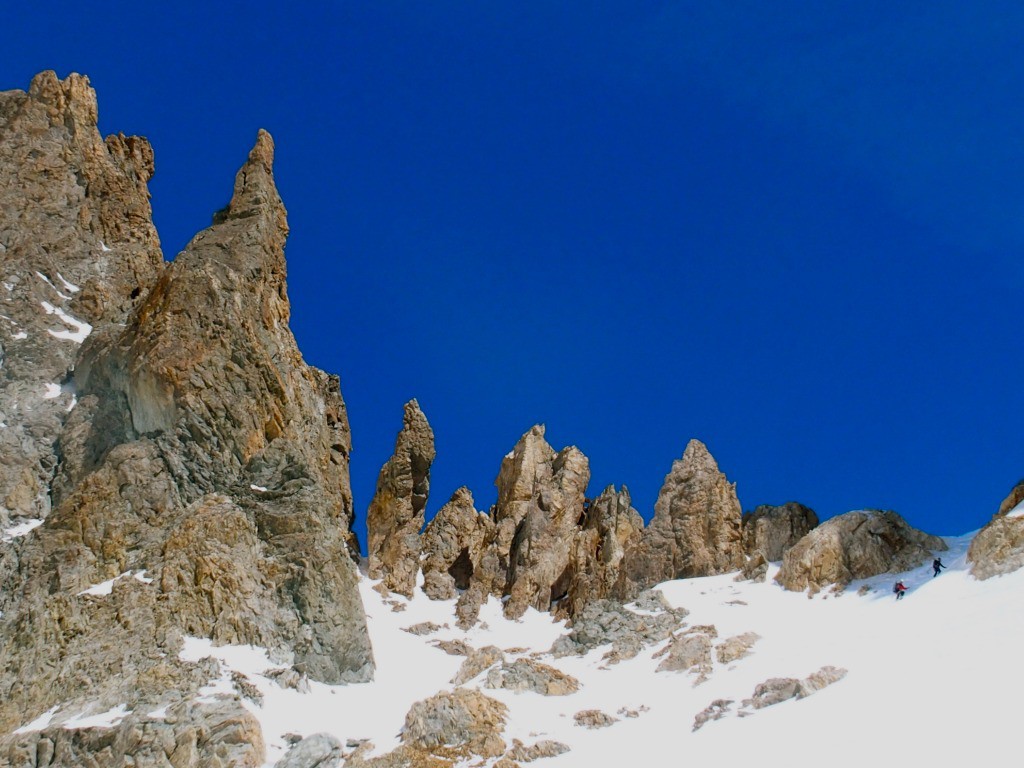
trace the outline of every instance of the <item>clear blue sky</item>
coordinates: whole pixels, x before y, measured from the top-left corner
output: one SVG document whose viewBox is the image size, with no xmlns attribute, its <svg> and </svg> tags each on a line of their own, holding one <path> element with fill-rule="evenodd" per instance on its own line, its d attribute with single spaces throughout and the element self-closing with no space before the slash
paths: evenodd
<svg viewBox="0 0 1024 768">
<path fill-rule="evenodd" d="M 435 430 L 438 451 L 428 512 L 433 514 L 460 484 L 470 485 L 481 509 L 493 502 L 500 459 L 532 424 L 542 421 L 555 448 L 575 443 L 591 458 L 593 495 L 610 483 L 629 485 L 638 511 L 648 518 L 664 476 L 692 436 L 705 441 L 737 488 L 743 508 L 798 499 L 827 517 L 863 506 L 895 509 L 928 532 L 958 535 L 983 525 L 1024 470 L 1024 367 L 1021 298 L 1024 293 L 1024 7 L 1015 2 L 817 3 L 689 2 L 485 3 L 473 2 L 259 3 L 17 3 L 5 9 L 0 88 L 24 88 L 38 69 L 85 72 L 99 92 L 101 131 L 146 134 L 156 149 L 157 174 L 151 184 L 156 221 L 168 259 L 228 200 L 233 177 L 261 126 L 278 142 L 276 177 L 290 214 L 289 281 L 294 331 L 307 361 L 340 375 L 354 435 L 352 474 L 357 512 L 364 516 L 380 466 L 391 452 L 405 400 L 417 396 Z"/>
</svg>

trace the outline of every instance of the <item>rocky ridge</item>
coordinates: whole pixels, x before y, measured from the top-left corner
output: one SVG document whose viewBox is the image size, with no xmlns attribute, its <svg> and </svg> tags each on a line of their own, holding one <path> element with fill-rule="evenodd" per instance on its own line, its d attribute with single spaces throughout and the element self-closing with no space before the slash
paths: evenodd
<svg viewBox="0 0 1024 768">
<path fill-rule="evenodd" d="M 113 764 L 121 752 L 174 755 L 174 766 L 261 763 L 263 738 L 239 700 L 222 700 L 215 712 L 193 705 L 196 692 L 219 674 L 215 667 L 180 658 L 185 636 L 264 646 L 312 679 L 335 683 L 369 679 L 374 665 L 357 584 L 348 471 L 350 436 L 337 378 L 305 365 L 288 328 L 290 310 L 285 285 L 286 213 L 273 181 L 273 139 L 262 131 L 236 178 L 232 200 L 169 266 L 161 263 L 145 185 L 153 170 L 152 153 L 143 139 L 98 138 L 95 98 L 86 78 L 43 73 L 27 92 L 0 93 L 0 156 L 7 179 L 26 181 L 30 191 L 2 190 L 5 302 L 3 387 L 0 391 L 4 441 L 21 434 L 4 475 L 5 520 L 36 519 L 33 530 L 17 529 L 0 543 L 0 734 L 45 714 L 56 728 L 79 715 L 120 708 L 131 714 L 110 727 L 58 733 L 40 729 L 0 744 L 0 754 L 36 756 L 54 746 L 52 765 L 78 765 L 86 752 L 101 755 L 99 764 Z M 42 387 L 39 376 L 60 386 L 43 428 L 21 408 L 27 388 Z M 52 312 L 65 329 L 39 317 L 40 292 L 66 293 Z M 30 371 L 19 362 L 25 354 L 46 362 Z M 209 717 L 238 725 L 207 727 Z"/>
</svg>

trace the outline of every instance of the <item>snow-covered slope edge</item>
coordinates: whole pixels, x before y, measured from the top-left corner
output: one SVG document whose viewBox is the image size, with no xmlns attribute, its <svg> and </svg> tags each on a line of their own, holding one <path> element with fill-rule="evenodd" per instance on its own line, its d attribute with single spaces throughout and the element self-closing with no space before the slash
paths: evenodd
<svg viewBox="0 0 1024 768">
<path fill-rule="evenodd" d="M 1024 571 L 982 582 L 969 575 L 964 561 L 971 535 L 948 539 L 947 570 L 934 578 L 928 566 L 904 574 L 911 592 L 899 603 L 891 593 L 892 573 L 852 584 L 842 593 L 803 594 L 784 591 L 770 579 L 764 583 L 738 582 L 730 575 L 665 582 L 658 587 L 672 605 L 689 609 L 683 629 L 712 624 L 718 632 L 716 642 L 752 631 L 760 636 L 747 656 L 723 665 L 716 659 L 704 683 L 692 672 L 656 672 L 669 639 L 653 645 L 634 658 L 610 665 L 603 659 L 607 646 L 580 656 L 553 657 L 548 651 L 567 626 L 531 609 L 519 620 L 506 620 L 493 597 L 482 609 L 481 623 L 466 632 L 454 627 L 454 601 L 431 601 L 418 591 L 411 600 L 393 595 L 384 598 L 365 577 L 359 582 L 379 672 L 372 683 L 341 687 L 309 682 L 308 692 L 280 687 L 265 672 L 282 667 L 257 648 L 232 646 L 212 647 L 208 641 L 190 640 L 182 654 L 193 660 L 209 655 L 222 661 L 223 681 L 203 692 L 212 697 L 249 690 L 247 705 L 261 723 L 267 743 L 267 767 L 286 754 L 289 734 L 331 733 L 351 750 L 367 739 L 362 758 L 396 749 L 406 713 L 414 702 L 455 687 L 451 682 L 464 658 L 437 648 L 437 641 L 461 641 L 477 649 L 493 644 L 504 651 L 507 659 L 534 658 L 580 680 L 580 691 L 563 697 L 488 688 L 486 671 L 464 684 L 508 705 L 505 743 L 551 740 L 566 744 L 570 750 L 541 764 L 555 766 L 617 766 L 644 754 L 651 766 L 713 759 L 724 766 L 785 755 L 786 765 L 851 764 L 899 750 L 919 761 L 984 760 L 1015 751 L 1017 683 L 1024 678 L 1024 656 L 1018 648 L 1024 625 Z M 825 666 L 843 667 L 849 674 L 810 698 L 789 700 L 760 710 L 742 706 L 759 684 L 771 678 L 805 678 Z M 693 731 L 694 717 L 715 700 L 732 700 L 724 717 Z M 574 714 L 597 709 L 616 720 L 609 727 L 594 729 L 578 726 Z M 403 630 L 430 622 L 439 627 L 419 626 L 420 635 Z M 498 757 L 472 763 L 493 766 Z"/>
</svg>

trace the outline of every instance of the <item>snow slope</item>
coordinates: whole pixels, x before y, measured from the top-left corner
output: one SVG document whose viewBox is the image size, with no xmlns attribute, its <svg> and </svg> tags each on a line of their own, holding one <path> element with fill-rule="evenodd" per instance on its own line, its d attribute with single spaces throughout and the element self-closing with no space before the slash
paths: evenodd
<svg viewBox="0 0 1024 768">
<path fill-rule="evenodd" d="M 558 768 L 628 765 L 642 756 L 644 766 L 764 764 L 794 766 L 844 765 L 911 760 L 916 764 L 1004 764 L 1018 749 L 1017 687 L 1024 679 L 1024 654 L 1018 646 L 1024 637 L 1024 570 L 980 583 L 965 571 L 970 535 L 947 539 L 946 571 L 933 578 L 930 565 L 902 574 L 910 592 L 898 603 L 891 591 L 895 573 L 853 583 L 842 595 L 788 593 L 773 583 L 774 567 L 765 583 L 735 582 L 732 575 L 667 582 L 659 587 L 671 604 L 689 609 L 686 625 L 714 624 L 720 640 L 749 631 L 761 635 L 749 656 L 723 666 L 716 661 L 710 679 L 700 684 L 687 672 L 654 672 L 660 660 L 651 657 L 669 641 L 656 644 L 633 659 L 607 666 L 600 648 L 582 657 L 538 658 L 579 679 L 581 691 L 565 697 L 484 688 L 485 673 L 466 684 L 506 703 L 510 711 L 505 741 L 551 739 L 566 743 L 572 751 L 538 764 Z M 311 682 L 307 693 L 281 688 L 261 673 L 286 665 L 271 661 L 262 649 L 213 645 L 191 637 L 181 655 L 195 660 L 211 654 L 223 662 L 224 675 L 203 694 L 232 693 L 230 670 L 244 673 L 263 695 L 262 706 L 246 702 L 263 724 L 269 767 L 286 752 L 285 734 L 333 733 L 343 741 L 371 739 L 376 755 L 395 749 L 406 712 L 413 702 L 454 687 L 450 682 L 463 660 L 434 647 L 435 641 L 461 639 L 475 648 L 496 644 L 510 659 L 548 648 L 567 627 L 533 610 L 517 622 L 504 620 L 497 599 L 485 604 L 479 625 L 465 632 L 454 627 L 454 602 L 380 595 L 364 575 L 360 586 L 377 664 L 376 680 L 369 684 L 334 687 Z M 787 701 L 738 718 L 735 711 L 761 681 L 776 677 L 805 678 L 826 664 L 847 669 L 847 677 L 807 698 Z M 733 699 L 730 715 L 693 732 L 694 716 L 716 699 Z M 609 728 L 594 730 L 575 725 L 574 713 L 595 708 L 619 719 Z M 402 630 L 422 621 L 449 626 L 422 636 Z M 637 717 L 624 717 L 619 710 L 637 710 Z"/>
</svg>

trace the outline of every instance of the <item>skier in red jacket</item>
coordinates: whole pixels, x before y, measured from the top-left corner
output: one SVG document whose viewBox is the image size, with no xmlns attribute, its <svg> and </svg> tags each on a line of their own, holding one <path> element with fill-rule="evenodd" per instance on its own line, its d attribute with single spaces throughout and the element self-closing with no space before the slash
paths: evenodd
<svg viewBox="0 0 1024 768">
<path fill-rule="evenodd" d="M 899 600 L 903 598 L 907 588 L 901 580 L 896 582 L 894 586 L 894 591 L 897 595 L 896 599 Z"/>
</svg>

